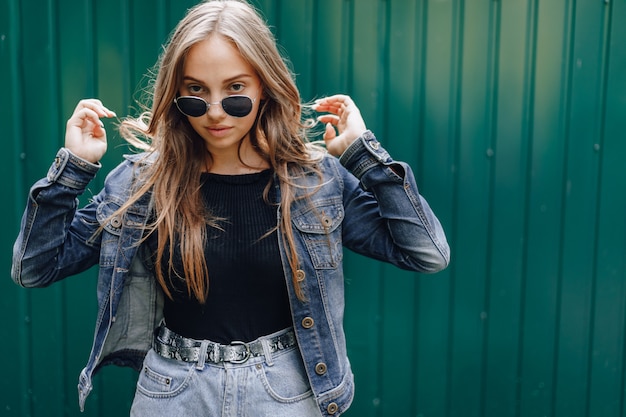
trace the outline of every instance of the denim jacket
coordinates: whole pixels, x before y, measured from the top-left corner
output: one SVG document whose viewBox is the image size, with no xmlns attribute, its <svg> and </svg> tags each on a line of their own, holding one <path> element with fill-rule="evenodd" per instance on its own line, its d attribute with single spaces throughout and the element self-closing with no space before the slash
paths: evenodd
<svg viewBox="0 0 626 417">
<path fill-rule="evenodd" d="M 304 294 L 303 302 L 296 296 L 283 242 L 278 240 L 288 289 L 294 328 L 312 390 L 324 416 L 338 416 L 347 409 L 353 398 L 353 377 L 347 356 L 343 319 L 344 308 L 343 247 L 372 258 L 391 263 L 403 269 L 425 272 L 436 272 L 446 267 L 449 261 L 449 248 L 442 227 L 427 203 L 419 193 L 410 167 L 406 163 L 393 161 L 371 132 L 367 131 L 346 150 L 340 159 L 327 155 L 321 159 L 322 183 L 314 173 L 301 177 L 298 193 L 313 193 L 308 199 L 295 199 L 291 209 L 295 243 L 300 262 L 297 276 Z M 151 347 L 154 329 L 162 318 L 163 294 L 153 275 L 146 244 L 139 244 L 152 209 L 150 195 L 146 194 L 120 217 L 110 217 L 131 195 L 133 179 L 142 167 L 140 155 L 129 156 L 107 176 L 103 190 L 85 207 L 79 210 L 77 196 L 83 192 L 100 167 L 83 160 L 62 147 L 47 174 L 31 188 L 19 235 L 13 248 L 12 277 L 17 284 L 26 287 L 43 287 L 99 264 L 97 295 L 99 308 L 91 354 L 79 378 L 79 403 L 82 410 L 92 386 L 92 377 L 101 366 L 111 363 L 140 369 L 145 354 Z"/>
</svg>

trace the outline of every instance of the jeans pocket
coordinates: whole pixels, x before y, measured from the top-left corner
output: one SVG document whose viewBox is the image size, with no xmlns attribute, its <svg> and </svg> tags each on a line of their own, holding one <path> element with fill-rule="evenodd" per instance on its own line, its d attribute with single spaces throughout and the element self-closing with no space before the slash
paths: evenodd
<svg viewBox="0 0 626 417">
<path fill-rule="evenodd" d="M 138 378 L 137 385 L 137 391 L 142 394 L 152 398 L 169 398 L 177 396 L 185 390 L 190 385 L 195 373 L 195 364 L 164 358 L 159 355 L 151 349 L 146 356 L 143 367 Z"/>
<path fill-rule="evenodd" d="M 272 365 L 264 363 L 257 366 L 257 371 L 268 394 L 275 400 L 282 403 L 293 403 L 310 397 L 313 395 L 299 351 L 294 349 L 274 356 L 274 361 Z"/>
</svg>

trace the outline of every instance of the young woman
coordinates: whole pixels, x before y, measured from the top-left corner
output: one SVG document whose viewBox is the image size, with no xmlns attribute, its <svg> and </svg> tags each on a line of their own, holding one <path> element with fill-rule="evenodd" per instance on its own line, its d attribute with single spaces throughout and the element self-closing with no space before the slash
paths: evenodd
<svg viewBox="0 0 626 417">
<path fill-rule="evenodd" d="M 345 94 L 322 98 L 313 107 L 326 127 L 324 135 L 325 149 L 309 144 L 298 91 L 265 22 L 247 3 L 236 1 L 209 1 L 191 9 L 175 30 L 160 59 L 150 111 L 141 118 L 124 120 L 121 131 L 128 141 L 146 152 L 130 156 L 108 175 L 103 190 L 86 206 L 78 210 L 76 200 L 100 168 L 99 162 L 107 148 L 106 133 L 99 118 L 115 116 L 97 99 L 82 100 L 68 121 L 65 141 L 46 177 L 33 185 L 13 254 L 12 278 L 23 287 L 43 287 L 98 264 L 98 314 L 92 352 L 78 384 L 82 410 L 96 370 L 109 363 L 132 366 L 140 370 L 131 416 L 338 416 L 348 408 L 353 398 L 353 377 L 347 356 L 343 322 L 344 299 L 342 247 L 411 270 L 434 273 L 449 264 L 449 249 L 441 225 L 418 191 L 410 166 L 393 160 L 367 128 L 354 102 Z"/>
</svg>

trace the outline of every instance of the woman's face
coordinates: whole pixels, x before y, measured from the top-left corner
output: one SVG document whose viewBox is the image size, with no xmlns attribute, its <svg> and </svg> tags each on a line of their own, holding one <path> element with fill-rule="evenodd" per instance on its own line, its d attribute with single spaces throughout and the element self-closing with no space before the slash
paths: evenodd
<svg viewBox="0 0 626 417">
<path fill-rule="evenodd" d="M 233 43 L 218 35 L 214 35 L 209 38 L 196 44 L 189 50 L 183 69 L 183 81 L 179 91 L 180 96 L 195 96 L 203 98 L 209 105 L 207 113 L 196 117 L 187 116 L 192 127 L 204 140 L 213 159 L 224 157 L 231 158 L 238 155 L 239 143 L 243 138 L 243 150 L 249 143 L 249 134 L 257 115 L 262 97 L 262 88 L 261 81 L 253 67 L 243 58 Z M 242 117 L 232 116 L 223 110 L 222 99 L 233 95 L 246 95 L 253 101 L 250 113 Z"/>
</svg>

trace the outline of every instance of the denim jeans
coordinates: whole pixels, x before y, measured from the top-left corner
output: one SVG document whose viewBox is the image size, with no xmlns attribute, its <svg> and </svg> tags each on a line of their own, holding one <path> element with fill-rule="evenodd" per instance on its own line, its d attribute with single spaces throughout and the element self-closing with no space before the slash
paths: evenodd
<svg viewBox="0 0 626 417">
<path fill-rule="evenodd" d="M 297 346 L 278 351 L 268 356 L 253 357 L 241 365 L 227 362 L 218 364 L 185 362 L 160 356 L 153 350 L 149 351 L 144 361 L 144 365 L 139 377 L 135 396 L 131 410 L 131 417 L 185 416 L 206 417 L 319 417 L 321 414 L 311 390 L 299 350 Z"/>
</svg>

